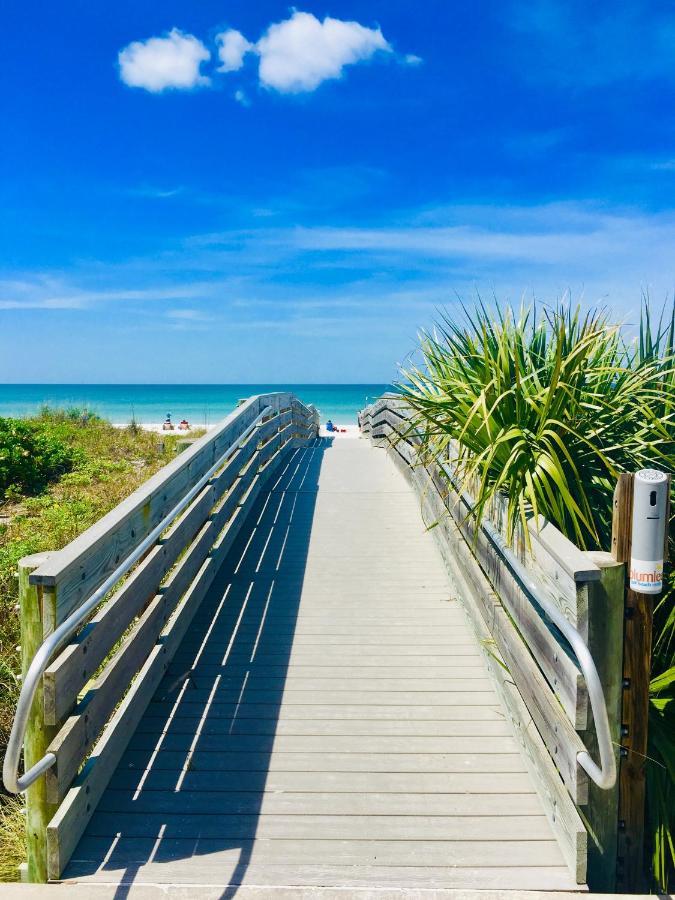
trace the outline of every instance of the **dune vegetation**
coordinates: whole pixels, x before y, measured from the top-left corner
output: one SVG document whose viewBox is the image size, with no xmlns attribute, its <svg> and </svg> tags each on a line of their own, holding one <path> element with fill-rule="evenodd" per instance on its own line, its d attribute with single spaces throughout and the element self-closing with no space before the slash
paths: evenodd
<svg viewBox="0 0 675 900">
<path fill-rule="evenodd" d="M 612 498 L 618 474 L 650 466 L 675 473 L 675 307 L 656 321 L 645 301 L 637 330 L 612 325 L 606 313 L 598 308 L 586 313 L 568 306 L 489 309 L 479 301 L 473 312 L 466 311 L 462 321 L 445 316 L 432 331 L 421 335 L 421 362 L 405 371 L 400 389 L 415 412 L 415 427 L 423 436 L 423 451 L 433 457 L 444 456 L 451 441 L 458 454 L 460 475 L 479 484 L 476 513 L 480 518 L 498 492 L 508 500 L 507 526 L 511 535 L 528 516 L 541 513 L 581 548 L 610 550 Z M 655 604 L 651 693 L 649 758 L 647 762 L 649 848 L 654 887 L 667 892 L 675 863 L 674 826 L 675 808 L 675 565 L 675 519 L 671 519 L 669 537 L 671 565 L 666 569 L 666 589 Z"/>
</svg>

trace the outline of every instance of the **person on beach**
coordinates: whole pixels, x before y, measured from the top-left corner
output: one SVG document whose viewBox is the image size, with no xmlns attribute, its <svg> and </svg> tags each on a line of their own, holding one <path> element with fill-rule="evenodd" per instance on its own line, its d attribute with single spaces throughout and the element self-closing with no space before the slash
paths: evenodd
<svg viewBox="0 0 675 900">
<path fill-rule="evenodd" d="M 337 432 L 338 430 L 331 420 L 329 419 L 326 424 L 326 430 L 329 432 Z"/>
<path fill-rule="evenodd" d="M 189 422 L 184 418 L 179 424 L 178 428 L 180 429 L 178 430 L 189 430 L 190 428 Z"/>
<path fill-rule="evenodd" d="M 174 430 L 174 427 L 171 421 L 171 414 L 167 412 L 166 419 L 163 424 L 163 430 Z"/>
</svg>

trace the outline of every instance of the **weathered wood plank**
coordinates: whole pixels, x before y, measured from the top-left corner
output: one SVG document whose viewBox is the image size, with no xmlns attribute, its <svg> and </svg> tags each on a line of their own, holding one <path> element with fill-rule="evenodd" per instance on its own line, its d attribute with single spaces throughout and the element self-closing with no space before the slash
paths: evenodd
<svg viewBox="0 0 675 900">
<path fill-rule="evenodd" d="M 540 804 L 535 793 L 482 794 L 448 793 L 437 794 L 383 793 L 232 792 L 215 795 L 206 792 L 194 791 L 140 793 L 135 799 L 131 791 L 108 790 L 97 809 L 102 812 L 183 814 L 242 815 L 296 815 L 441 816 L 455 815 L 459 816 L 492 817 L 527 816 L 539 821 L 538 838 L 546 831 Z"/>
<path fill-rule="evenodd" d="M 340 749 L 339 741 L 344 737 L 410 738 L 415 739 L 423 737 L 511 737 L 511 730 L 503 717 L 490 720 L 477 718 L 438 720 L 373 719 L 369 718 L 353 719 L 294 719 L 285 716 L 278 720 L 271 718 L 208 717 L 203 723 L 194 705 L 190 709 L 182 706 L 168 722 L 165 716 L 154 715 L 152 706 L 148 708 L 135 734 L 148 734 L 156 737 L 164 733 L 193 735 L 199 730 L 202 735 L 227 735 L 229 739 L 247 738 L 253 742 L 262 740 L 307 737 L 314 739 L 329 737 L 336 739 L 335 748 Z"/>
<path fill-rule="evenodd" d="M 532 778 L 526 771 L 515 773 L 455 772 L 406 772 L 402 773 L 380 772 L 287 772 L 249 773 L 237 771 L 221 772 L 207 772 L 189 769 L 182 780 L 181 790 L 205 792 L 255 791 L 280 792 L 379 793 L 464 794 L 521 794 L 532 790 Z M 155 769 L 148 773 L 119 768 L 111 780 L 111 786 L 115 789 L 137 790 L 142 780 L 144 791 L 174 791 L 176 783 L 176 771 Z"/>
<path fill-rule="evenodd" d="M 375 720 L 401 720 L 417 721 L 424 720 L 451 721 L 463 720 L 482 721 L 504 721 L 504 713 L 495 696 L 492 703 L 482 704 L 448 704 L 432 706 L 419 702 L 413 706 L 397 704 L 388 705 L 348 704 L 337 706 L 271 703 L 252 703 L 245 701 L 238 703 L 212 703 L 209 709 L 209 718 L 231 718 L 235 712 L 242 719 L 277 718 L 281 709 L 286 720 L 312 720 L 330 717 L 336 720 L 350 720 L 368 718 Z M 151 708 L 158 715 L 166 714 L 174 707 L 174 698 L 163 697 L 152 703 Z M 180 708 L 183 714 L 197 716 L 203 709 L 203 703 L 191 703 L 189 696 L 181 700 Z"/>
<path fill-rule="evenodd" d="M 24 678 L 34 656 L 41 646 L 45 637 L 43 626 L 42 605 L 42 590 L 29 582 L 29 575 L 39 566 L 45 563 L 47 555 L 43 553 L 25 557 L 20 561 L 18 569 L 19 591 L 19 615 L 21 627 L 21 658 L 22 674 Z M 47 824 L 55 809 L 48 799 L 43 779 L 38 779 L 26 792 L 26 852 L 27 856 L 26 873 L 28 881 L 42 883 L 47 881 L 47 848 L 45 832 Z M 42 685 L 38 685 L 28 719 L 24 744 L 24 763 L 26 771 L 43 758 L 50 740 L 54 732 L 54 728 L 45 723 Z"/>
<path fill-rule="evenodd" d="M 417 842 L 444 841 L 539 841 L 546 825 L 546 816 L 492 816 L 407 814 L 403 816 L 363 815 L 344 814 L 336 815 L 309 813 L 287 815 L 266 813 L 261 816 L 255 814 L 193 813 L 188 816 L 179 811 L 169 816 L 163 813 L 115 812 L 96 812 L 87 831 L 90 836 L 105 836 L 119 831 L 127 838 L 144 838 L 162 836 L 163 840 L 191 838 L 234 840 L 272 840 L 321 841 L 325 840 L 376 841 L 400 841 L 413 840 Z"/>
<path fill-rule="evenodd" d="M 268 791 L 222 793 L 215 796 L 204 791 L 181 791 L 139 794 L 134 800 L 134 791 L 108 790 L 98 807 L 98 812 L 117 813 L 151 813 L 169 815 L 210 814 L 214 816 L 255 815 L 406 816 L 479 816 L 484 822 L 487 816 L 503 820 L 511 816 L 526 816 L 539 821 L 538 838 L 547 830 L 536 794 L 418 794 L 388 794 L 272 793 Z"/>
<path fill-rule="evenodd" d="M 574 891 L 579 890 L 566 866 L 472 867 L 445 866 L 437 867 L 425 866 L 331 865 L 324 862 L 318 865 L 274 865 L 251 861 L 245 868 L 240 865 L 240 852 L 236 851 L 226 859 L 221 856 L 212 861 L 208 854 L 198 856 L 200 885 L 212 885 L 221 897 L 226 884 L 231 892 L 236 886 L 238 897 L 247 898 L 246 886 L 252 886 L 257 900 L 261 895 L 259 886 L 289 886 L 283 896 L 284 900 L 294 900 L 298 892 L 325 889 L 328 884 L 343 894 L 347 890 L 363 900 L 386 896 L 387 889 L 392 892 L 430 890 L 446 891 L 441 896 L 449 900 L 448 889 L 496 890 L 501 893 L 505 890 Z M 150 862 L 134 867 L 137 879 L 149 884 L 193 883 L 196 860 L 194 858 L 173 860 L 169 866 L 166 861 Z M 76 860 L 68 871 L 71 878 L 84 876 L 89 884 L 123 881 L 129 870 L 124 862 L 108 864 L 99 871 L 95 860 Z M 334 900 L 335 894 L 329 888 L 324 900 Z M 213 900 L 206 886 L 204 891 L 209 900 Z"/>
<path fill-rule="evenodd" d="M 275 740 L 259 736 L 232 736 L 224 743 L 221 732 L 205 731 L 199 728 L 199 752 L 222 753 L 225 747 L 228 753 L 243 754 L 264 754 L 272 750 L 275 755 L 284 754 L 319 755 L 315 763 L 330 765 L 331 754 L 377 754 L 383 757 L 391 756 L 390 764 L 399 764 L 398 755 L 409 756 L 460 754 L 479 755 L 518 754 L 519 750 L 511 735 L 483 736 L 481 741 L 476 741 L 474 736 L 406 736 L 397 738 L 393 736 L 328 735 L 320 736 L 277 736 Z M 186 732 L 181 733 L 171 729 L 161 739 L 162 752 L 173 751 L 180 752 L 189 750 L 194 736 Z M 156 749 L 158 735 L 139 731 L 132 739 L 129 745 L 130 750 L 146 751 Z M 327 753 L 327 761 L 322 760 Z"/>
<path fill-rule="evenodd" d="M 532 864 L 532 842 L 516 840 L 479 841 L 409 841 L 325 840 L 309 841 L 281 840 L 241 841 L 236 848 L 224 850 L 219 840 L 204 838 L 199 841 L 199 855 L 210 857 L 212 864 L 219 860 L 224 863 L 229 855 L 238 857 L 243 848 L 256 852 L 258 847 L 268 863 L 287 864 L 319 864 L 329 862 L 349 866 L 368 864 L 375 859 L 383 866 L 421 865 L 430 866 L 485 866 L 487 859 L 491 866 L 516 866 Z M 157 835 L 151 838 L 120 838 L 115 845 L 110 861 L 112 865 L 123 863 L 127 865 L 142 864 L 152 855 L 158 861 L 191 857 L 194 852 L 194 841 L 189 839 L 162 839 Z M 559 848 L 553 839 L 536 841 L 538 866 L 560 865 L 561 859 Z M 110 847 L 107 838 L 86 837 L 82 843 L 78 853 L 100 859 Z"/>
</svg>

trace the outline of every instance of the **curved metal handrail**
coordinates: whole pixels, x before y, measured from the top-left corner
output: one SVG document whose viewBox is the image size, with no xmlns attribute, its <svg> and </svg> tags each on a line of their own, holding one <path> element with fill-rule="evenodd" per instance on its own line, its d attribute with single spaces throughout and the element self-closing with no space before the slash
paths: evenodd
<svg viewBox="0 0 675 900">
<path fill-rule="evenodd" d="M 555 605 L 538 590 L 538 585 L 529 576 L 525 568 L 503 538 L 490 523 L 484 523 L 483 531 L 503 557 L 512 572 L 532 596 L 535 601 L 567 640 L 577 660 L 586 683 L 594 721 L 601 764 L 598 766 L 587 750 L 577 752 L 577 761 L 599 788 L 606 789 L 613 787 L 616 781 L 616 764 L 603 689 L 595 663 L 588 647 L 580 633 L 567 619 Z"/>
<path fill-rule="evenodd" d="M 31 708 L 37 688 L 44 673 L 54 655 L 65 646 L 73 635 L 110 590 L 131 568 L 158 539 L 162 533 L 187 506 L 241 444 L 273 409 L 268 405 L 224 452 L 219 458 L 181 500 L 107 578 L 85 603 L 76 609 L 42 644 L 35 655 L 24 678 L 7 747 L 3 765 L 3 784 L 9 793 L 22 793 L 56 762 L 56 755 L 48 753 L 19 778 L 18 774 L 20 759 Z"/>
<path fill-rule="evenodd" d="M 568 642 L 576 658 L 586 683 L 594 721 L 600 759 L 599 766 L 587 750 L 578 751 L 577 762 L 600 789 L 609 789 L 615 785 L 617 776 L 614 750 L 603 689 L 595 663 L 588 647 L 580 633 L 542 592 L 541 587 L 530 575 L 525 567 L 497 529 L 488 521 L 483 519 L 480 524 L 481 530 L 503 559 L 512 573 L 521 584 L 525 591 L 557 628 Z M 446 462 L 438 459 L 436 461 L 444 472 L 464 505 L 473 514 L 476 505 L 463 489 L 456 476 Z"/>
<path fill-rule="evenodd" d="M 564 636 L 573 651 L 586 682 L 596 732 L 600 762 L 599 767 L 587 750 L 577 752 L 577 762 L 600 789 L 610 789 L 616 782 L 616 765 L 604 693 L 595 662 L 585 641 L 579 632 L 543 593 L 540 586 L 530 575 L 518 557 L 508 545 L 501 534 L 490 522 L 483 519 L 480 524 L 480 528 L 506 563 L 509 569 L 531 597 Z M 461 500 L 471 513 L 475 508 L 448 465 L 438 461 Z"/>
</svg>

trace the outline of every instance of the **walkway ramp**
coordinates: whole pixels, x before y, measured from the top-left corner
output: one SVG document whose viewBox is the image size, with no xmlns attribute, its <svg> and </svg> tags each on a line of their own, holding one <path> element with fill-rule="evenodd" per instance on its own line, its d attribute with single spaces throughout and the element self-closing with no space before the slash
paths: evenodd
<svg viewBox="0 0 675 900">
<path fill-rule="evenodd" d="M 318 412 L 287 391 L 251 397 L 108 514 L 59 552 L 24 558 L 19 567 L 24 678 L 3 768 L 6 789 L 27 794 L 27 881 L 120 885 L 120 898 L 134 885 L 207 885 L 228 897 L 241 891 L 303 888 L 350 891 L 499 889 L 552 891 L 579 890 L 614 887 L 624 834 L 619 834 L 616 759 L 621 727 L 624 568 L 613 560 L 583 553 L 545 520 L 528 519 L 513 540 L 505 541 L 503 499 L 497 497 L 482 522 L 473 517 L 472 484 L 459 483 L 454 459 L 423 458 L 411 412 L 397 396 L 385 395 L 360 414 L 361 438 L 318 438 Z"/>
<path fill-rule="evenodd" d="M 320 439 L 289 454 L 269 492 L 261 493 L 195 616 L 75 850 L 63 876 L 80 882 L 163 883 L 230 885 L 224 896 L 235 896 L 238 885 L 445 888 L 578 889 L 555 838 L 485 664 L 484 656 L 450 583 L 432 535 L 424 530 L 419 501 L 388 455 L 361 439 Z"/>
</svg>

